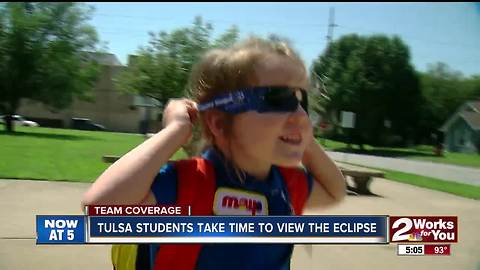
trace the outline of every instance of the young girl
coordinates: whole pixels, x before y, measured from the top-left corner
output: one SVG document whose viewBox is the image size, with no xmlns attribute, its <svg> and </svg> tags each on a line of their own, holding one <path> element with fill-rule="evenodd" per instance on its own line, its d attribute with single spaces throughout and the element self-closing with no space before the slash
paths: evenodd
<svg viewBox="0 0 480 270">
<path fill-rule="evenodd" d="M 307 98 L 308 76 L 305 66 L 296 53 L 285 44 L 252 38 L 229 49 L 215 49 L 207 52 L 193 70 L 190 82 L 190 89 L 194 99 L 176 99 L 169 102 L 164 111 L 162 130 L 124 156 L 104 172 L 84 195 L 83 204 L 173 204 L 186 201 L 185 195 L 202 198 L 198 200 L 190 198 L 194 215 L 214 214 L 219 215 L 290 215 L 301 214 L 314 180 L 318 183 L 318 204 L 328 205 L 343 199 L 346 190 L 344 178 L 339 170 L 314 139 L 307 111 Z M 149 245 L 150 268 L 161 269 L 289 269 L 293 245 L 289 244 L 206 244 L 196 245 Z M 203 130 L 203 137 L 209 144 L 202 156 L 179 162 L 168 162 L 174 153 L 187 143 L 192 135 L 193 125 L 199 122 Z M 250 199 L 254 200 L 255 204 L 245 204 Z M 243 200 L 243 208 L 237 203 Z"/>
</svg>

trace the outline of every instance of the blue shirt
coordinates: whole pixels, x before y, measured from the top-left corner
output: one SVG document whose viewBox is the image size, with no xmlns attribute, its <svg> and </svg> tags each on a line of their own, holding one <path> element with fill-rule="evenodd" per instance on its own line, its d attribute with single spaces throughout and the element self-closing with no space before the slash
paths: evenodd
<svg viewBox="0 0 480 270">
<path fill-rule="evenodd" d="M 293 244 L 203 244 L 202 249 L 199 255 L 196 269 L 200 270 L 213 269 L 227 269 L 231 270 L 242 269 L 289 269 L 291 256 L 293 248 Z M 214 167 L 216 178 L 216 188 L 223 187 L 245 190 L 261 194 L 267 198 L 269 215 L 292 215 L 292 209 L 287 189 L 281 173 L 276 166 L 272 166 L 267 181 L 261 181 L 257 180 L 252 176 L 247 174 L 244 181 L 240 181 L 234 172 L 233 167 L 223 156 L 222 153 L 212 148 L 203 153 L 202 157 L 210 161 Z M 160 171 L 152 185 L 152 191 L 156 199 L 158 204 L 175 204 L 177 191 L 177 175 L 175 167 L 170 162 L 160 169 Z M 309 192 L 312 186 L 312 177 L 307 173 Z M 152 256 L 157 252 L 152 248 Z"/>
</svg>

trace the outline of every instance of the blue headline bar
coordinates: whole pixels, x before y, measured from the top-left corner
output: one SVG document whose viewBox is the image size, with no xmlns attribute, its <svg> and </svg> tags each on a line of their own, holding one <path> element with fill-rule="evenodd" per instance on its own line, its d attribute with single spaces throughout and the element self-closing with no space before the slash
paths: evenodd
<svg viewBox="0 0 480 270">
<path fill-rule="evenodd" d="M 129 243 L 152 241 L 153 242 L 174 242 L 183 243 L 203 241 L 224 242 L 233 242 L 237 241 L 247 242 L 251 241 L 260 242 L 268 238 L 285 239 L 285 242 L 292 241 L 308 241 L 319 238 L 318 243 L 335 242 L 337 238 L 339 243 L 351 242 L 345 239 L 350 238 L 352 243 L 387 243 L 387 216 L 147 216 L 36 216 L 37 244 L 78 244 L 107 242 L 111 240 L 116 243 L 124 242 Z"/>
<path fill-rule="evenodd" d="M 90 237 L 97 237 L 263 237 L 354 237 L 371 237 L 384 238 L 386 243 L 386 227 L 387 221 L 386 216 L 207 216 L 167 216 L 135 217 L 127 216 L 119 217 L 95 216 L 90 218 Z"/>
</svg>

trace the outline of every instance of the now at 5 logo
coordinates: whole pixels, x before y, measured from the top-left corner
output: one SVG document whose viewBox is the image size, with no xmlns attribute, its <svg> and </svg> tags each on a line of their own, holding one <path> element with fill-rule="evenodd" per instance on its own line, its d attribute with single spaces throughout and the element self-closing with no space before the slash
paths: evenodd
<svg viewBox="0 0 480 270">
<path fill-rule="evenodd" d="M 458 242 L 458 216 L 391 216 L 389 219 L 390 242 Z"/>
<path fill-rule="evenodd" d="M 217 215 L 268 215 L 268 206 L 266 197 L 260 194 L 237 189 L 227 188 L 218 188 L 215 194 L 213 212 Z"/>
</svg>

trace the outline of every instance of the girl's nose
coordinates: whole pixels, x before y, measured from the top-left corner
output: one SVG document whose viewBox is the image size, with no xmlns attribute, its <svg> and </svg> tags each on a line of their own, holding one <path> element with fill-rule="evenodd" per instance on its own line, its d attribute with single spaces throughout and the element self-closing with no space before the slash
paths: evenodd
<svg viewBox="0 0 480 270">
<path fill-rule="evenodd" d="M 309 119 L 307 112 L 304 110 L 302 106 L 298 105 L 297 110 L 289 115 L 288 121 L 294 123 L 298 123 L 303 124 L 303 123 L 308 121 Z"/>
</svg>

